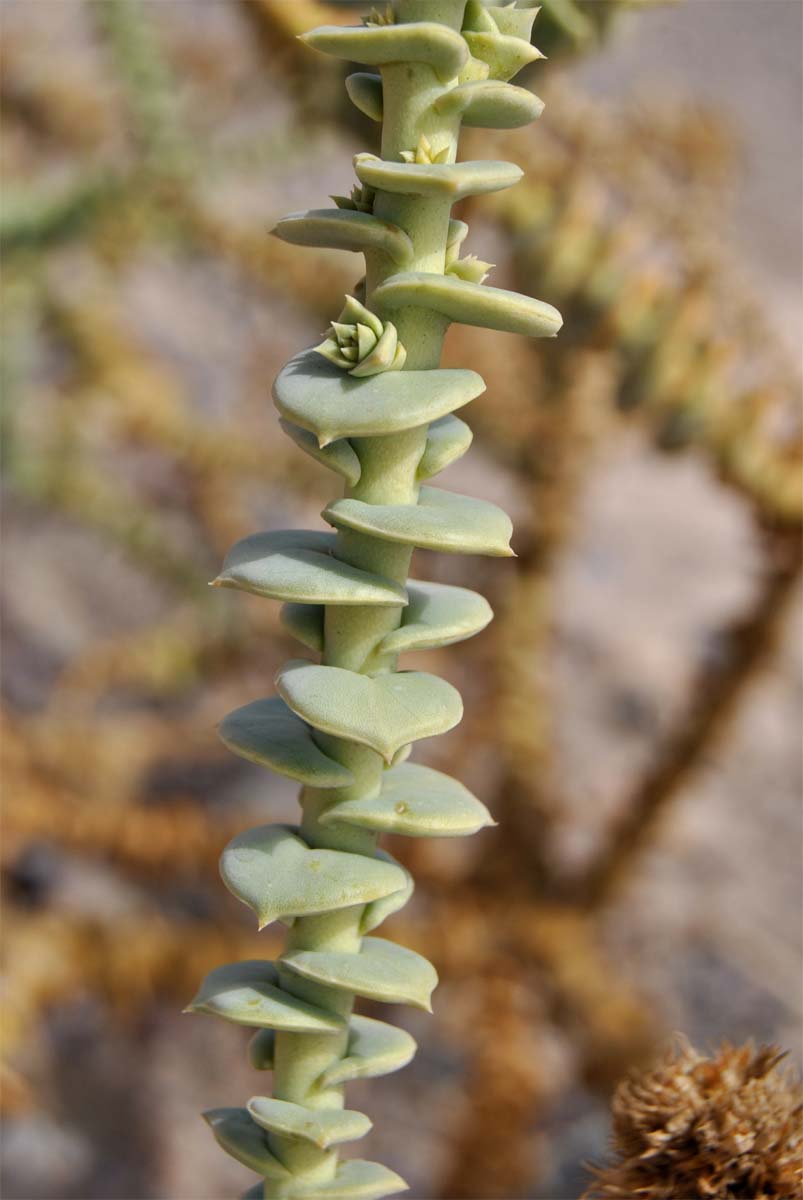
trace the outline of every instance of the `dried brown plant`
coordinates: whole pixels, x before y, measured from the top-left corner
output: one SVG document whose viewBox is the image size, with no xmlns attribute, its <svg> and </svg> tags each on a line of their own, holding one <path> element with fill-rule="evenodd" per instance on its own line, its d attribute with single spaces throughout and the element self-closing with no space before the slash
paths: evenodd
<svg viewBox="0 0 803 1200">
<path fill-rule="evenodd" d="M 683 1041 L 653 1069 L 630 1076 L 619 1085 L 613 1099 L 613 1141 L 618 1160 L 597 1172 L 597 1177 L 585 1194 L 585 1200 L 689 1200 L 693 1197 L 702 1200 L 794 1200 L 803 1190 L 803 1097 L 800 1084 L 778 1065 L 785 1055 L 774 1046 L 723 1046 L 709 1059 Z"/>
</svg>

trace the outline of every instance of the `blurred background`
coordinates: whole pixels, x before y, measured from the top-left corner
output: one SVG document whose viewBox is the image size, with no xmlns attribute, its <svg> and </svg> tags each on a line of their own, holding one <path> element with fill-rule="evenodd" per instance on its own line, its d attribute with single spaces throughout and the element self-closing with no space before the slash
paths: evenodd
<svg viewBox="0 0 803 1200">
<path fill-rule="evenodd" d="M 498 613 L 493 626 L 465 646 L 407 660 L 448 677 L 465 693 L 467 716 L 456 732 L 420 746 L 417 757 L 455 774 L 487 801 L 501 825 L 465 842 L 403 842 L 390 846 L 416 873 L 417 895 L 386 931 L 435 960 L 442 978 L 433 1017 L 392 1010 L 421 1044 L 414 1065 L 394 1077 L 353 1086 L 354 1103 L 376 1120 L 363 1152 L 403 1172 L 416 1198 L 577 1197 L 587 1161 L 605 1154 L 611 1086 L 681 1029 L 702 1047 L 749 1038 L 779 1042 L 800 1061 L 800 408 L 799 404 L 801 7 L 797 0 L 545 1 L 533 39 L 550 57 L 522 78 L 548 105 L 538 125 L 514 132 L 466 131 L 462 157 L 512 158 L 527 174 L 515 190 L 463 204 L 471 252 L 498 264 L 491 280 L 556 304 L 566 321 L 559 340 L 542 343 L 457 327 L 449 334 L 447 361 L 481 371 L 489 390 L 468 412 L 476 443 L 445 484 L 500 502 L 515 516 L 517 560 L 420 560 L 417 575 L 480 587 Z M 295 814 L 294 788 L 224 751 L 213 728 L 228 710 L 269 693 L 275 668 L 294 653 L 271 602 L 207 589 L 230 543 L 253 530 L 317 524 L 333 480 L 282 436 L 268 398 L 270 379 L 296 349 L 315 342 L 361 272 L 357 257 L 286 246 L 266 235 L 278 216 L 350 190 L 352 154 L 377 148 L 376 130 L 347 104 L 342 85 L 349 68 L 304 49 L 294 35 L 323 22 L 354 20 L 362 6 L 280 0 L 2 0 L 4 493 L 3 1016 L 4 1195 L 10 1200 L 207 1200 L 240 1193 L 252 1176 L 218 1150 L 197 1113 L 265 1090 L 244 1059 L 247 1031 L 180 1012 L 208 968 L 237 957 L 269 956 L 277 945 L 222 888 L 215 860 L 235 830 Z"/>
</svg>

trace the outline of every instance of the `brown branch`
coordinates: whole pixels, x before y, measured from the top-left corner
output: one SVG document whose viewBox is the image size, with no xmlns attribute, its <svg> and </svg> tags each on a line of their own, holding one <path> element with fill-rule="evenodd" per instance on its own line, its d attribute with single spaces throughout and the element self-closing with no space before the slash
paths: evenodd
<svg viewBox="0 0 803 1200">
<path fill-rule="evenodd" d="M 723 635 L 723 652 L 714 664 L 707 663 L 700 668 L 690 690 L 692 698 L 688 711 L 647 774 L 637 786 L 634 795 L 581 883 L 579 903 L 592 910 L 611 901 L 651 842 L 671 802 L 735 715 L 743 694 L 773 650 L 787 606 L 799 576 L 801 561 L 801 541 L 798 531 L 764 529 L 768 570 L 749 615 L 732 625 Z"/>
</svg>

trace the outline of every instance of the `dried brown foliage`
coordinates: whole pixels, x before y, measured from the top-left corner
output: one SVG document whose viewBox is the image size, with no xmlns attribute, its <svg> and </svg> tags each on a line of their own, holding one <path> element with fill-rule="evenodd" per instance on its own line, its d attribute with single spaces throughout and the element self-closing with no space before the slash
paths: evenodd
<svg viewBox="0 0 803 1200">
<path fill-rule="evenodd" d="M 803 1190 L 803 1108 L 801 1087 L 778 1065 L 784 1056 L 775 1046 L 722 1046 L 714 1057 L 707 1058 L 683 1042 L 654 1069 L 633 1075 L 620 1084 L 613 1099 L 614 1144 L 619 1160 L 600 1171 L 585 1200 L 604 1198 L 659 1200 L 736 1200 L 794 1200 Z"/>
</svg>

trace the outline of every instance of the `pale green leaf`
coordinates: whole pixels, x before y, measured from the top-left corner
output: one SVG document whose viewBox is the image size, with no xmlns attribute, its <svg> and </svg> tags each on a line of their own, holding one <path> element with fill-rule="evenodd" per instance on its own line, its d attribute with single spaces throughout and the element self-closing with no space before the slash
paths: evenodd
<svg viewBox="0 0 803 1200">
<path fill-rule="evenodd" d="M 460 34 L 437 22 L 416 22 L 408 24 L 358 27 L 324 26 L 302 35 L 300 40 L 317 50 L 351 62 L 358 62 L 373 66 L 394 63 L 422 63 L 431 66 L 443 81 L 456 76 L 467 61 L 469 56 L 466 45 Z"/>
<path fill-rule="evenodd" d="M 348 96 L 357 109 L 374 121 L 381 122 L 383 118 L 383 87 L 381 77 L 367 72 L 356 72 L 346 78 L 345 85 Z"/>
<path fill-rule="evenodd" d="M 321 606 L 288 603 L 283 606 L 280 612 L 280 619 L 285 629 L 305 646 L 314 651 L 318 652 L 322 651 L 324 642 L 324 630 L 325 608 Z"/>
<path fill-rule="evenodd" d="M 234 1023 L 254 1027 L 265 1027 L 289 1032 L 323 1034 L 341 1032 L 344 1025 L 342 1018 L 299 999 L 277 986 L 278 974 L 274 963 L 257 960 L 247 960 L 218 967 L 208 974 L 186 1012 L 200 1012 L 221 1017 Z"/>
<path fill-rule="evenodd" d="M 363 1016 L 353 1015 L 350 1020 L 348 1042 L 345 1056 L 330 1066 L 317 1082 L 322 1089 L 357 1079 L 375 1078 L 391 1073 L 407 1065 L 412 1059 L 416 1050 L 416 1042 L 406 1031 L 381 1021 Z"/>
<path fill-rule="evenodd" d="M 238 541 L 228 553 L 219 576 L 214 582 L 216 586 L 240 589 L 263 597 L 300 603 L 325 604 L 398 606 L 406 603 L 405 589 L 393 582 L 351 566 L 334 557 L 336 538 L 327 531 L 282 530 L 256 533 Z"/>
<path fill-rule="evenodd" d="M 491 78 L 507 81 L 520 71 L 527 64 L 538 60 L 544 57 L 541 52 L 527 41 L 517 37 L 506 36 L 497 32 L 473 32 L 465 31 L 464 36 L 472 57 L 486 63 Z"/>
<path fill-rule="evenodd" d="M 335 208 L 310 210 L 290 214 L 279 221 L 271 232 L 285 242 L 304 246 L 339 249 L 356 252 L 380 252 L 398 264 L 404 264 L 412 258 L 413 246 L 408 234 L 398 226 L 370 214 L 354 210 Z"/>
<path fill-rule="evenodd" d="M 466 126 L 498 129 L 524 126 L 535 120 L 541 113 L 544 106 L 542 101 L 528 90 L 494 79 L 485 79 L 463 84 L 442 94 L 434 105 L 435 110 L 445 115 L 461 115 L 462 123 Z"/>
<path fill-rule="evenodd" d="M 518 293 L 466 281 L 453 276 L 422 272 L 396 274 L 384 282 L 373 294 L 374 301 L 388 311 L 411 306 L 428 309 L 454 322 L 536 337 L 555 337 L 562 324 L 562 318 L 553 306 Z"/>
<path fill-rule="evenodd" d="M 407 888 L 406 872 L 392 861 L 334 850 L 310 848 L 289 826 L 266 825 L 245 831 L 227 844 L 221 857 L 221 875 L 228 889 L 257 914 L 260 929 L 275 920 L 313 915 L 370 902 Z"/>
<path fill-rule="evenodd" d="M 449 199 L 454 203 L 465 197 L 499 191 L 516 184 L 524 173 L 514 164 L 501 161 L 481 160 L 447 164 L 409 164 L 402 162 L 384 161 L 370 154 L 358 154 L 354 159 L 355 172 L 362 183 L 391 193 Z"/>
<path fill-rule="evenodd" d="M 414 879 L 410 872 L 387 852 L 383 850 L 378 850 L 377 854 L 404 873 L 405 879 L 405 886 L 394 893 L 378 899 L 366 905 L 360 923 L 360 929 L 363 934 L 369 933 L 380 926 L 389 916 L 403 908 L 412 896 L 414 889 Z"/>
<path fill-rule="evenodd" d="M 282 956 L 281 963 L 291 972 L 307 979 L 372 1000 L 391 1003 L 405 1003 L 431 1012 L 430 997 L 438 982 L 435 970 L 427 960 L 413 951 L 385 939 L 365 937 L 358 953 L 324 951 L 292 950 Z"/>
<path fill-rule="evenodd" d="M 219 1108 L 207 1111 L 203 1115 L 221 1148 L 245 1166 L 274 1181 L 286 1183 L 292 1179 L 291 1174 L 270 1151 L 265 1133 L 252 1119 L 245 1108 Z"/>
<path fill-rule="evenodd" d="M 407 1190 L 408 1186 L 397 1174 L 380 1164 L 363 1160 L 350 1160 L 339 1163 L 333 1180 L 304 1183 L 302 1179 L 289 1190 L 283 1190 L 284 1200 L 377 1200 Z"/>
<path fill-rule="evenodd" d="M 482 394 L 485 386 L 480 376 L 471 370 L 453 369 L 390 371 L 365 378 L 355 378 L 339 369 L 313 350 L 307 350 L 293 358 L 278 375 L 273 390 L 276 405 L 283 416 L 315 434 L 322 446 L 346 437 L 362 437 L 396 433 L 423 425 L 459 408 Z"/>
<path fill-rule="evenodd" d="M 468 425 L 459 418 L 450 413 L 429 425 L 426 446 L 417 472 L 419 480 L 431 478 L 453 462 L 458 460 L 468 449 L 473 439 L 473 434 Z"/>
<path fill-rule="evenodd" d="M 290 710 L 280 697 L 272 697 L 247 704 L 227 715 L 220 724 L 218 731 L 220 738 L 230 750 L 249 761 L 269 767 L 278 773 L 315 788 L 343 787 L 354 783 L 354 776 L 350 770 L 325 754 L 316 744 L 309 726 Z"/>
<path fill-rule="evenodd" d="M 272 1070 L 274 1066 L 275 1054 L 275 1030 L 268 1028 L 258 1030 L 250 1040 L 248 1047 L 248 1056 L 250 1064 L 255 1070 Z"/>
<path fill-rule="evenodd" d="M 438 677 L 419 672 L 403 672 L 383 675 L 373 678 L 340 668 L 312 664 L 302 660 L 294 660 L 284 666 L 277 676 L 277 689 L 291 709 L 317 729 L 323 732 L 371 747 L 389 761 L 400 748 L 414 741 L 448 731 L 461 720 L 462 702 L 456 689 Z"/>
<path fill-rule="evenodd" d="M 264 1130 L 289 1138 L 310 1142 L 323 1151 L 334 1145 L 362 1138 L 371 1128 L 372 1124 L 368 1117 L 357 1111 L 341 1109 L 314 1109 L 295 1103 L 267 1097 L 257 1096 L 248 1101 L 247 1110 L 254 1121 Z"/>
<path fill-rule="evenodd" d="M 410 581 L 408 585 L 409 603 L 403 614 L 401 626 L 385 636 L 378 648 L 378 652 L 399 654 L 406 651 L 442 647 L 472 637 L 486 627 L 493 617 L 493 612 L 485 598 L 471 590 L 437 583 Z"/>
<path fill-rule="evenodd" d="M 509 556 L 513 553 L 509 545 L 512 528 L 510 520 L 500 508 L 486 501 L 426 486 L 421 488 L 418 505 L 375 505 L 352 499 L 343 499 L 331 503 L 322 514 L 332 525 L 365 533 L 390 541 L 443 552 L 485 554 L 492 556 Z"/>
<path fill-rule="evenodd" d="M 385 772 L 381 794 L 377 797 L 345 801 L 326 810 L 321 819 L 324 825 L 334 825 L 341 822 L 384 833 L 415 837 L 442 837 L 470 835 L 494 823 L 486 807 L 459 782 L 442 773 L 420 765 L 407 763 L 389 769 Z"/>
<path fill-rule="evenodd" d="M 353 447 L 347 439 L 340 439 L 323 447 L 319 446 L 317 439 L 312 433 L 281 417 L 279 423 L 287 435 L 307 454 L 344 478 L 352 488 L 359 480 L 361 473 L 361 463 Z"/>
</svg>

